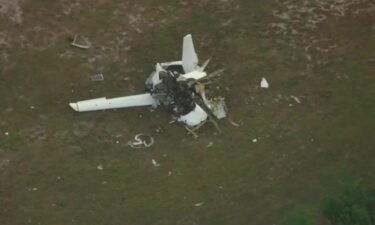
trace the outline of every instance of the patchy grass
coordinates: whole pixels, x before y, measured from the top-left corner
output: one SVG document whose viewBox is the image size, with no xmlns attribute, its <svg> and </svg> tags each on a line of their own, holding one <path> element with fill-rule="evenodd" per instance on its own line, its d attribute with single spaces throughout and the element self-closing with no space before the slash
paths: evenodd
<svg viewBox="0 0 375 225">
<path fill-rule="evenodd" d="M 181 2 L 162 0 L 132 2 L 126 1 L 53 1 L 23 1 L 23 23 L 15 25 L 13 21 L 2 14 L 0 25 L 10 43 L 3 50 L 10 56 L 6 59 L 1 56 L 0 93 L 0 131 L 9 131 L 19 140 L 0 139 L 0 143 L 17 151 L 0 151 L 0 158 L 11 158 L 9 165 L 0 169 L 0 224 L 266 224 L 281 224 L 284 217 L 297 205 L 317 205 L 327 191 L 335 190 L 334 179 L 342 170 L 370 184 L 374 182 L 373 141 L 375 84 L 372 70 L 375 57 L 371 37 L 375 33 L 369 21 L 373 14 L 364 12 L 359 16 L 348 14 L 338 17 L 331 13 L 314 28 L 305 29 L 303 24 L 313 22 L 322 12 L 313 10 L 308 12 L 308 17 L 302 16 L 304 7 L 317 7 L 293 2 L 274 2 L 234 0 L 222 1 Z M 224 95 L 227 100 L 231 118 L 241 126 L 235 127 L 225 120 L 220 122 L 223 133 L 218 135 L 210 123 L 200 130 L 198 139 L 191 138 L 181 126 L 169 123 L 170 118 L 163 108 L 152 112 L 145 108 L 89 113 L 75 113 L 66 104 L 72 101 L 103 96 L 112 97 L 142 92 L 144 81 L 157 62 L 180 59 L 182 36 L 191 32 L 201 61 L 212 56 L 208 71 L 225 68 L 226 74 L 210 88 L 210 93 Z M 125 145 L 136 133 L 150 133 L 155 139 L 155 146 L 146 150 L 132 150 Z M 83 34 L 94 46 L 86 51 L 70 47 L 68 40 L 75 33 Z M 88 75 L 102 71 L 106 79 L 101 82 L 91 82 Z M 270 83 L 270 89 L 259 89 L 260 77 L 265 77 Z M 160 168 L 152 166 L 152 158 L 161 164 Z M 351 6 L 356 10 L 367 5 L 363 4 Z M 285 29 L 272 23 L 285 23 Z M 283 13 L 297 17 L 289 20 Z M 298 97 L 301 103 L 297 103 L 291 96 Z M 164 132 L 156 133 L 156 128 L 161 128 Z M 98 165 L 102 165 L 104 170 L 97 170 Z"/>
</svg>

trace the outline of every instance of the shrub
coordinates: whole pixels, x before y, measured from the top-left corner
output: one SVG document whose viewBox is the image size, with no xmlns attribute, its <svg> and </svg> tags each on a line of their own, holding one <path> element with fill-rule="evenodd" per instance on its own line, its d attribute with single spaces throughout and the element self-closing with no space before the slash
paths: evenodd
<svg viewBox="0 0 375 225">
<path fill-rule="evenodd" d="M 375 225 L 375 219 L 374 221 L 375 214 L 375 191 L 368 191 L 362 188 L 359 183 L 353 183 L 347 184 L 346 183 L 343 193 L 336 197 L 328 197 L 324 200 L 323 205 L 323 215 L 330 221 L 332 225 Z"/>
</svg>

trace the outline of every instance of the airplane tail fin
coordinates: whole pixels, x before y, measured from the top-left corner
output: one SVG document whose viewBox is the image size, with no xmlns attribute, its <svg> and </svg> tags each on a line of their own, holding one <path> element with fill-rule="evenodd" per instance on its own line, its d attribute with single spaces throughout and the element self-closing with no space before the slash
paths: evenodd
<svg viewBox="0 0 375 225">
<path fill-rule="evenodd" d="M 193 71 L 197 69 L 198 67 L 198 57 L 195 51 L 195 50 L 191 34 L 189 34 L 184 37 L 183 42 L 182 62 L 182 63 L 185 73 L 188 73 Z"/>
</svg>

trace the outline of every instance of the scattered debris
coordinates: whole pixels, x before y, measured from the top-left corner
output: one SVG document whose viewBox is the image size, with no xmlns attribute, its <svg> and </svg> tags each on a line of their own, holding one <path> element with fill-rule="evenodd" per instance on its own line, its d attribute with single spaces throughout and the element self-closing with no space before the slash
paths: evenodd
<svg viewBox="0 0 375 225">
<path fill-rule="evenodd" d="M 35 187 L 33 188 L 28 188 L 28 191 L 37 191 L 39 189 Z"/>
<path fill-rule="evenodd" d="M 82 49 L 86 49 L 90 48 L 91 44 L 85 37 L 81 36 L 76 34 L 74 37 L 73 42 L 72 40 L 71 45 Z"/>
<path fill-rule="evenodd" d="M 99 170 L 103 170 L 104 169 L 102 165 L 98 165 L 97 168 Z"/>
<path fill-rule="evenodd" d="M 0 169 L 2 169 L 4 167 L 8 166 L 10 164 L 10 160 L 8 159 L 2 159 L 4 160 L 0 159 Z"/>
<path fill-rule="evenodd" d="M 11 134 L 8 132 L 3 133 L 7 136 L 9 136 Z"/>
<path fill-rule="evenodd" d="M 168 173 L 168 176 L 171 176 L 172 174 L 172 172 L 170 170 Z"/>
<path fill-rule="evenodd" d="M 104 77 L 102 73 L 98 73 L 98 74 L 91 75 L 90 77 L 91 81 L 103 81 L 104 79 Z"/>
<path fill-rule="evenodd" d="M 163 131 L 163 130 L 159 125 L 155 130 L 156 133 L 162 133 Z"/>
<path fill-rule="evenodd" d="M 205 202 L 200 202 L 195 204 L 194 205 L 194 206 L 199 207 L 203 205 L 204 203 Z"/>
<path fill-rule="evenodd" d="M 258 139 L 257 141 L 257 138 L 256 138 L 252 139 L 253 144 L 254 143 L 257 143 Z"/>
<path fill-rule="evenodd" d="M 295 100 L 299 105 L 301 102 L 302 101 L 298 100 L 300 99 L 295 96 L 291 95 L 290 97 Z"/>
<path fill-rule="evenodd" d="M 209 142 L 206 147 L 208 148 L 213 146 L 213 142 Z"/>
<path fill-rule="evenodd" d="M 135 136 L 134 141 L 130 141 L 127 143 L 130 147 L 135 148 L 147 148 L 151 147 L 154 143 L 154 138 L 149 135 L 141 133 Z"/>
<path fill-rule="evenodd" d="M 260 86 L 262 88 L 269 88 L 269 85 L 266 79 L 263 77 L 261 81 Z"/>
<path fill-rule="evenodd" d="M 161 165 L 154 159 L 152 159 L 152 163 L 155 167 L 159 167 Z"/>
<path fill-rule="evenodd" d="M 30 110 L 31 108 L 32 110 L 36 108 L 34 106 L 30 106 Z"/>
</svg>

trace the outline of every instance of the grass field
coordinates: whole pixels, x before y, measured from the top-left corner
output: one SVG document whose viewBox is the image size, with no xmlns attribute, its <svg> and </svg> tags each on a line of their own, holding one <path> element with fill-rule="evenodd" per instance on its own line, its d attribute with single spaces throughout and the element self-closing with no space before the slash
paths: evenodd
<svg viewBox="0 0 375 225">
<path fill-rule="evenodd" d="M 297 207 L 306 207 L 315 211 L 325 194 L 335 192 L 339 176 L 351 176 L 370 186 L 375 186 L 375 144 L 373 131 L 375 127 L 375 3 L 369 0 L 262 1 L 258 0 L 184 1 L 158 0 L 121 1 L 87 0 L 0 0 L 0 225 L 133 224 L 142 225 L 255 224 L 259 225 L 280 224 L 284 217 Z M 225 72 L 219 83 L 212 84 L 211 93 L 225 96 L 231 119 L 241 126 L 237 127 L 225 120 L 220 121 L 221 135 L 210 123 L 199 130 L 199 138 L 195 139 L 179 124 L 169 124 L 170 117 L 162 107 L 153 112 L 146 108 L 139 108 L 101 112 L 77 113 L 68 107 L 69 102 L 91 98 L 123 96 L 143 92 L 145 80 L 157 62 L 178 60 L 181 54 L 182 36 L 192 33 L 201 62 L 212 57 L 208 72 L 223 68 Z M 152 148 L 133 150 L 125 144 L 138 133 L 149 133 L 156 139 Z M 77 33 L 87 37 L 92 44 L 91 49 L 83 50 L 70 46 L 69 39 Z M 105 81 L 92 82 L 88 75 L 102 71 Z M 259 84 L 263 76 L 270 82 L 270 89 L 260 89 Z M 152 163 L 153 158 L 161 165 L 156 168 Z"/>
</svg>

